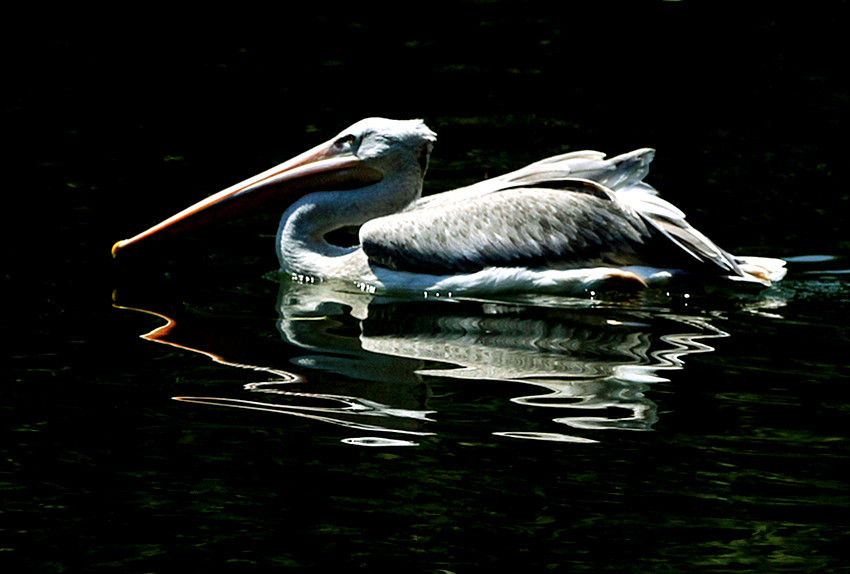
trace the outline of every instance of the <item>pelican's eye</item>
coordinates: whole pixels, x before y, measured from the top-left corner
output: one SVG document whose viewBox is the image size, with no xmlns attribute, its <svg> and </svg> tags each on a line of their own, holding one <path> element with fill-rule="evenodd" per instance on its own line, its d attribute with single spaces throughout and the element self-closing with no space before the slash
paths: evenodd
<svg viewBox="0 0 850 574">
<path fill-rule="evenodd" d="M 346 150 L 352 147 L 356 140 L 356 136 L 350 134 L 339 137 L 334 143 L 334 147 L 339 150 Z"/>
</svg>

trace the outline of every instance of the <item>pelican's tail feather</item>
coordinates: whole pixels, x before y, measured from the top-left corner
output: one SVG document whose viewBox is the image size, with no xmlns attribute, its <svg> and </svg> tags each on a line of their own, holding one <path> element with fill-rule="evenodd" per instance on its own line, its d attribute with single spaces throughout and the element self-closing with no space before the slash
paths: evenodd
<svg viewBox="0 0 850 574">
<path fill-rule="evenodd" d="M 786 275 L 786 261 L 777 258 L 773 258 L 752 256 L 735 256 L 736 262 L 744 275 L 743 280 L 753 281 L 768 285 L 780 280 Z"/>
</svg>

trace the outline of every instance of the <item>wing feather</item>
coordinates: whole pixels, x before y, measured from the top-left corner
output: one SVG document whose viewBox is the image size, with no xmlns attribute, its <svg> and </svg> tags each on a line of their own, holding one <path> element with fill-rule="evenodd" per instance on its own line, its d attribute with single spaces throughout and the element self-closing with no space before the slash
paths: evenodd
<svg viewBox="0 0 850 574">
<path fill-rule="evenodd" d="M 690 225 L 683 212 L 657 195 L 657 191 L 644 181 L 655 151 L 647 148 L 606 159 L 603 153 L 591 151 L 572 152 L 538 161 L 521 169 L 459 189 L 418 199 L 402 212 L 369 221 L 360 228 L 361 245 L 372 263 L 395 270 L 448 274 L 476 271 L 488 267 L 526 267 L 569 268 L 640 265 L 687 269 L 697 267 L 717 273 L 744 275 L 734 258 Z"/>
<path fill-rule="evenodd" d="M 588 193 L 580 188 L 576 190 L 518 188 L 495 194 L 400 213 L 372 220 L 361 228 L 360 237 L 364 251 L 374 264 L 396 270 L 445 274 L 476 271 L 487 267 L 576 268 L 605 265 L 619 266 L 642 263 L 641 246 L 652 238 L 646 223 L 622 208 L 610 198 Z"/>
<path fill-rule="evenodd" d="M 424 197 L 411 204 L 407 209 L 410 210 L 463 201 L 471 198 L 520 187 L 550 187 L 557 188 L 569 185 L 576 180 L 587 180 L 595 182 L 613 191 L 638 185 L 647 174 L 655 152 L 651 149 L 645 148 L 607 159 L 603 153 L 594 151 L 580 151 L 555 156 L 538 161 L 515 171 L 465 187 Z M 643 184 L 645 188 L 652 189 L 649 185 Z"/>
<path fill-rule="evenodd" d="M 657 231 L 691 257 L 698 262 L 733 275 L 745 275 L 731 255 L 719 247 L 706 236 L 687 222 L 684 213 L 672 204 L 659 197 L 654 190 L 647 190 L 640 185 L 619 191 L 617 195 L 617 200 L 635 212 Z"/>
</svg>

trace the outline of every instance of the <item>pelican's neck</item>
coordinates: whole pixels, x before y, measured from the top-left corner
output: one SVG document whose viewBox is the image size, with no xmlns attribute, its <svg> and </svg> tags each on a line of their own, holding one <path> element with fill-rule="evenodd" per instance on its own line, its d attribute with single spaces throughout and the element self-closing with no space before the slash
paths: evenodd
<svg viewBox="0 0 850 574">
<path fill-rule="evenodd" d="M 359 226 L 372 219 L 400 211 L 421 195 L 422 179 L 419 172 L 388 177 L 373 186 L 353 190 L 321 192 L 309 194 L 298 200 L 283 214 L 277 236 L 278 256 L 282 269 L 296 274 L 319 278 L 345 278 L 362 280 L 368 272 L 368 262 L 360 247 L 342 247 L 329 243 L 324 237 L 330 232 L 344 227 Z"/>
</svg>

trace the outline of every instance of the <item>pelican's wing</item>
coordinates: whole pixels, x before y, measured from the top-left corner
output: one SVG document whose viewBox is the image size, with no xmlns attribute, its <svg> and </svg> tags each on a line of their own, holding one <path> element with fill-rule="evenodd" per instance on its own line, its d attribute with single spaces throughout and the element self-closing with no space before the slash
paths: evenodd
<svg viewBox="0 0 850 574">
<path fill-rule="evenodd" d="M 363 225 L 360 232 L 362 247 L 372 263 L 389 269 L 436 274 L 452 274 L 475 271 L 488 267 L 573 268 L 646 264 L 654 233 L 644 220 L 615 201 L 610 190 L 588 181 L 577 180 L 567 189 L 531 188 L 510 189 L 455 201 L 448 201 L 375 219 Z"/>
<path fill-rule="evenodd" d="M 527 260 L 537 265 L 562 266 L 583 266 L 587 264 L 627 265 L 638 264 L 685 268 L 700 266 L 718 273 L 744 275 L 735 259 L 687 222 L 683 212 L 659 196 L 654 188 L 643 181 L 655 151 L 646 147 L 608 159 L 602 153 L 593 151 L 574 152 L 541 160 L 519 170 L 466 187 L 422 198 L 412 204 L 402 213 L 368 223 L 360 234 L 364 248 L 372 260 L 392 268 L 405 269 L 411 260 L 414 266 L 435 262 L 437 268 L 456 273 L 448 264 L 470 269 L 490 265 L 526 265 Z M 416 230 L 416 238 L 406 237 L 407 230 Z M 455 254 L 461 247 L 465 256 Z"/>
</svg>

